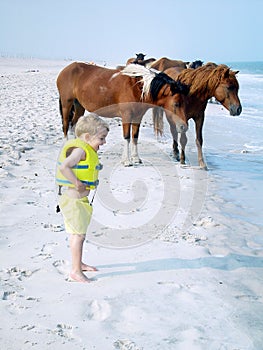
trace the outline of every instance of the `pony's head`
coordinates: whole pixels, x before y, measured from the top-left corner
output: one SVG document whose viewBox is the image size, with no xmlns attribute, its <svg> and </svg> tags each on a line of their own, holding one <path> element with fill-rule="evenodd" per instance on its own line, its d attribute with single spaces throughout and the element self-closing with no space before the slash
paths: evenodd
<svg viewBox="0 0 263 350">
<path fill-rule="evenodd" d="M 190 91 L 189 86 L 183 83 L 179 80 L 175 80 L 170 77 L 166 74 L 160 71 L 152 81 L 150 90 L 153 100 L 160 106 L 165 110 L 168 120 L 172 121 L 176 126 L 177 133 L 186 132 L 188 128 L 188 119 L 185 111 L 186 109 L 186 97 Z"/>
<path fill-rule="evenodd" d="M 138 53 L 140 54 L 136 54 L 136 58 L 135 61 L 143 61 L 146 55 L 142 53 Z"/>
<path fill-rule="evenodd" d="M 212 62 L 209 62 L 204 65 L 195 69 L 186 69 L 181 71 L 177 78 L 187 84 L 190 84 L 190 91 L 189 96 L 193 96 L 197 99 L 201 101 L 209 100 L 211 97 L 215 97 L 225 108 L 229 110 L 230 115 L 238 115 L 241 113 L 242 109 L 238 95 L 239 85 L 236 77 L 237 71 L 231 71 L 229 67 L 223 64 L 219 65 Z"/>
<path fill-rule="evenodd" d="M 218 65 L 214 71 L 214 75 L 217 76 L 218 82 L 217 86 L 215 88 L 214 95 L 217 100 L 229 111 L 230 115 L 235 116 L 240 115 L 242 111 L 242 107 L 238 96 L 239 84 L 236 78 L 236 74 L 240 71 L 232 71 L 228 66 L 224 65 Z"/>
<path fill-rule="evenodd" d="M 202 66 L 204 62 L 200 60 L 195 60 L 197 61 L 190 62 L 187 64 L 187 68 L 190 68 L 195 69 Z"/>
</svg>

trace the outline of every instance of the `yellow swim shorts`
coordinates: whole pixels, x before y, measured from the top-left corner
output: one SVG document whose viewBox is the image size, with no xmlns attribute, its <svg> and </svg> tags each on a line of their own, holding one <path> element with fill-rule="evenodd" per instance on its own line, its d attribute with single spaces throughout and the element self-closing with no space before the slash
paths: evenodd
<svg viewBox="0 0 263 350">
<path fill-rule="evenodd" d="M 93 209 L 89 202 L 87 196 L 80 199 L 71 198 L 64 192 L 59 199 L 59 206 L 63 215 L 64 222 L 66 231 L 71 234 L 86 234 L 88 226 L 90 222 L 92 214 Z"/>
</svg>

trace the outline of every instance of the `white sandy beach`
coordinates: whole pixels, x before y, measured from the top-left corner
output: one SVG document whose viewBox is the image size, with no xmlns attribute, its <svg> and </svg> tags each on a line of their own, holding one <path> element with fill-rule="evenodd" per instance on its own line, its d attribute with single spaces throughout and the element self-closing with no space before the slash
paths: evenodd
<svg viewBox="0 0 263 350">
<path fill-rule="evenodd" d="M 61 119 L 59 114 L 56 78 L 59 72 L 68 62 L 0 58 L 1 100 L 0 147 L 0 175 L 1 181 L 0 200 L 0 349 L 7 350 L 36 349 L 115 350 L 261 350 L 263 342 L 263 286 L 262 181 L 258 175 L 263 168 L 255 165 L 253 174 L 248 172 L 257 156 L 249 149 L 250 135 L 258 135 L 260 130 L 249 130 L 241 116 L 237 118 L 229 117 L 228 112 L 219 105 L 208 104 L 204 132 L 204 152 L 208 166 L 208 172 L 198 169 L 192 122 L 188 133 L 189 141 L 187 148 L 188 166 L 182 167 L 171 158 L 171 137 L 167 125 L 164 137 L 159 141 L 154 136 L 150 112 L 144 117 L 140 135 L 139 152 L 144 164 L 126 169 L 121 164 L 122 130 L 119 120 L 107 120 L 111 126 L 107 142 L 99 153 L 104 167 L 100 175 L 100 185 L 94 201 L 94 214 L 85 245 L 85 262 L 97 267 L 100 271 L 86 274 L 94 281 L 88 284 L 67 282 L 70 260 L 67 237 L 61 214 L 56 213 L 57 197 L 55 182 L 55 169 L 57 157 L 63 142 Z"/>
</svg>

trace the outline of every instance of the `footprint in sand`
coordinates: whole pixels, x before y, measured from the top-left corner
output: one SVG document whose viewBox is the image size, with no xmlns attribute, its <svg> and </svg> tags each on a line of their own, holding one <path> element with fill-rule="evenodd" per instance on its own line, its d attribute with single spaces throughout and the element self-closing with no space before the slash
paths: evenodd
<svg viewBox="0 0 263 350">
<path fill-rule="evenodd" d="M 3 300 L 6 305 L 7 310 L 12 314 L 20 314 L 25 311 L 33 307 L 34 307 L 35 303 L 39 302 L 40 298 L 30 296 L 26 297 L 24 295 L 20 294 L 16 291 L 10 290 L 11 291 L 6 291 L 2 293 L 1 299 Z"/>
<path fill-rule="evenodd" d="M 99 301 L 98 300 L 94 300 L 89 303 L 88 311 L 86 313 L 88 319 L 96 321 L 103 321 L 107 319 L 111 314 L 111 307 L 109 303 L 107 301 L 103 300 Z"/>
<path fill-rule="evenodd" d="M 42 223 L 42 225 L 45 229 L 49 229 L 53 232 L 59 232 L 64 231 L 64 228 L 62 224 L 56 224 L 46 223 Z"/>
<path fill-rule="evenodd" d="M 4 291 L 2 294 L 2 295 L 1 299 L 4 300 L 16 300 L 17 296 L 17 292 L 15 291 Z"/>
<path fill-rule="evenodd" d="M 70 271 L 70 263 L 64 260 L 56 260 L 53 264 L 53 266 L 57 269 L 58 273 L 59 273 L 65 276 L 69 276 L 68 275 Z"/>
<path fill-rule="evenodd" d="M 54 246 L 56 246 L 59 244 L 57 243 L 50 242 L 43 245 L 40 251 L 36 256 L 32 256 L 31 258 L 41 257 L 44 260 L 52 258 L 52 254 L 54 250 Z"/>
<path fill-rule="evenodd" d="M 32 274 L 40 270 L 38 269 L 37 269 L 33 271 L 22 269 L 16 266 L 11 268 L 0 271 L 3 272 L 3 276 L 6 276 L 2 279 L 6 280 L 13 279 L 23 280 L 23 278 L 27 278 L 32 276 Z"/>
<path fill-rule="evenodd" d="M 64 324 L 57 324 L 56 328 L 53 332 L 61 337 L 71 339 L 73 339 L 73 326 Z"/>
<path fill-rule="evenodd" d="M 139 347 L 132 341 L 125 339 L 123 340 L 119 340 L 115 341 L 113 345 L 114 345 L 115 349 L 124 350 L 141 350 L 144 348 Z"/>
<path fill-rule="evenodd" d="M 51 258 L 52 256 L 53 251 L 54 253 L 54 247 L 58 245 L 58 243 L 50 242 L 51 243 L 44 244 L 41 249 L 41 253 L 38 255 L 40 255 L 45 259 Z"/>
<path fill-rule="evenodd" d="M 215 227 L 220 226 L 220 224 L 215 222 L 213 218 L 209 216 L 207 217 L 205 217 L 196 222 L 195 226 L 200 226 L 206 228 Z"/>
</svg>

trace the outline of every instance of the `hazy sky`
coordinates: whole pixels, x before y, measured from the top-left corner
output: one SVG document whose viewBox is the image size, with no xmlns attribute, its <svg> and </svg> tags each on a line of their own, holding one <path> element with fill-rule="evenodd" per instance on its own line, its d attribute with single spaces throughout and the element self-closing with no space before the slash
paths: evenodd
<svg viewBox="0 0 263 350">
<path fill-rule="evenodd" d="M 41 58 L 68 59 L 103 62 L 110 64 L 123 64 L 129 58 L 140 52 L 147 54 L 146 58 L 154 57 L 158 58 L 164 56 L 175 59 L 180 59 L 192 61 L 198 59 L 220 63 L 235 61 L 263 61 L 263 0 L 257 0 L 150 0 L 0 0 L 0 55 L 31 56 Z"/>
</svg>

